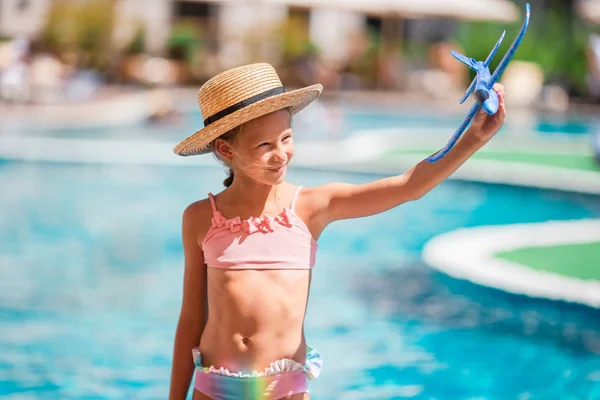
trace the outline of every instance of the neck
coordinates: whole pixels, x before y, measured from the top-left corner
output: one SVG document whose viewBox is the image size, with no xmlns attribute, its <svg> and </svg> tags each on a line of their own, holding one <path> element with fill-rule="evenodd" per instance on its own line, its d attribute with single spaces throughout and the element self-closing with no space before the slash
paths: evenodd
<svg viewBox="0 0 600 400">
<path fill-rule="evenodd" d="M 268 185 L 256 182 L 236 175 L 232 184 L 227 190 L 230 194 L 231 198 L 236 202 L 244 203 L 248 207 L 254 209 L 263 209 L 267 203 L 280 203 L 279 196 L 281 192 L 280 190 L 285 184 L 285 182 L 275 185 Z"/>
</svg>

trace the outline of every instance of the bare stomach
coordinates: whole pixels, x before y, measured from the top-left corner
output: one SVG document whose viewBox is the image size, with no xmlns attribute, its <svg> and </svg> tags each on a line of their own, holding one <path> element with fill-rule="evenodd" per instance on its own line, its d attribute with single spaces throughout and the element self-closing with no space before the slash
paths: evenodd
<svg viewBox="0 0 600 400">
<path fill-rule="evenodd" d="M 304 364 L 306 353 L 303 327 L 311 275 L 310 270 L 224 270 L 208 267 L 207 279 L 208 291 L 208 320 L 200 341 L 199 349 L 202 354 L 203 366 L 225 367 L 231 372 L 250 372 L 254 370 L 261 371 L 275 361 L 284 358 L 289 358 Z"/>
</svg>

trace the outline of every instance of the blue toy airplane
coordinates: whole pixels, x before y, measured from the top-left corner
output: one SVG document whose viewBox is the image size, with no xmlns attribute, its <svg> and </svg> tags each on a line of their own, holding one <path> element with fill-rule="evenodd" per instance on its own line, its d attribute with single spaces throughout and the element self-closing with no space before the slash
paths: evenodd
<svg viewBox="0 0 600 400">
<path fill-rule="evenodd" d="M 444 157 L 452 148 L 466 129 L 475 115 L 482 108 L 488 115 L 494 115 L 498 110 L 499 104 L 499 100 L 496 92 L 492 89 L 494 84 L 498 81 L 514 55 L 525 35 L 529 24 L 530 14 L 530 4 L 527 2 L 525 20 L 520 32 L 492 75 L 489 69 L 489 65 L 497 52 L 505 36 L 505 31 L 501 36 L 485 61 L 485 62 L 478 61 L 453 51 L 450 52 L 455 58 L 467 65 L 478 74 L 475 78 L 459 103 L 463 104 L 474 91 L 475 103 L 465 119 L 448 143 L 442 150 L 426 159 L 429 162 L 434 162 Z"/>
</svg>

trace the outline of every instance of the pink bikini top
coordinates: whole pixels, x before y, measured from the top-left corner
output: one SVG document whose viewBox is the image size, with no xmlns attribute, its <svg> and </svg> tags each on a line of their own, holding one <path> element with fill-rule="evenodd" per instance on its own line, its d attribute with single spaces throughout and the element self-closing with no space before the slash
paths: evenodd
<svg viewBox="0 0 600 400">
<path fill-rule="evenodd" d="M 238 217 L 227 219 L 217 210 L 213 195 L 209 193 L 209 197 L 213 211 L 212 225 L 202 241 L 205 262 L 208 267 L 227 269 L 311 269 L 314 265 L 318 246 L 307 227 L 294 211 L 295 204 L 302 187 L 298 186 L 296 190 L 289 208 L 284 208 L 280 214 L 274 217 L 265 215 L 258 218 L 252 217 L 246 220 L 242 220 Z"/>
</svg>

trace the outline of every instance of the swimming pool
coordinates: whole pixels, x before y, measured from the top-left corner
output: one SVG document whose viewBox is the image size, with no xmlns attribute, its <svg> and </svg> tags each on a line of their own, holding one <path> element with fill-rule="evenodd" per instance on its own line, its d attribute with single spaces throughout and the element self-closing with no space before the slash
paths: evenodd
<svg viewBox="0 0 600 400">
<path fill-rule="evenodd" d="M 600 396 L 600 312 L 588 308 L 516 296 L 448 278 L 423 265 L 420 256 L 424 243 L 436 235 L 459 227 L 563 219 L 600 217 L 600 205 L 596 197 L 507 186 L 446 182 L 419 201 L 367 219 L 338 222 L 330 226 L 321 238 L 306 323 L 307 340 L 324 356 L 324 373 L 311 385 L 314 400 L 385 399 L 517 399 L 596 398 Z M 221 168 L 0 162 L 0 187 L 5 189 L 0 197 L 0 306 L 0 393 L 11 399 L 165 399 L 168 388 L 172 343 L 180 299 L 182 264 L 179 226 L 182 210 L 188 203 L 219 189 L 224 175 Z M 288 178 L 297 184 L 314 185 L 331 181 L 364 182 L 377 176 L 292 170 Z"/>
</svg>

